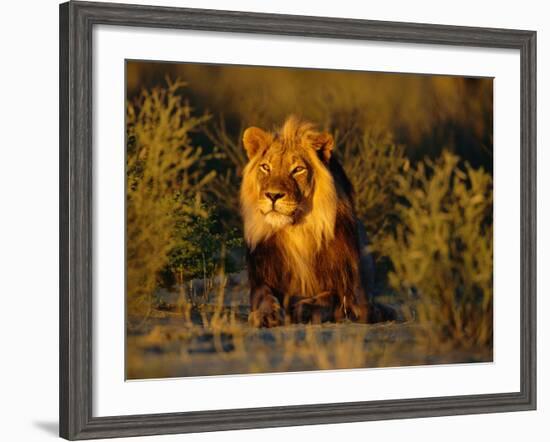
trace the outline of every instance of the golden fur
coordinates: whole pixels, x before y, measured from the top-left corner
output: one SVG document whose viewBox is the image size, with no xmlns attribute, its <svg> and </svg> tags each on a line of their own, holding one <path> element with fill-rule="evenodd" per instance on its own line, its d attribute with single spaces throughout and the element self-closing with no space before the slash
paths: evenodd
<svg viewBox="0 0 550 442">
<path fill-rule="evenodd" d="M 295 223 L 291 222 L 287 224 L 282 220 L 269 223 L 259 209 L 259 192 L 258 174 L 262 173 L 258 166 L 267 153 L 265 151 L 253 156 L 243 171 L 243 178 L 240 195 L 240 199 L 244 224 L 244 234 L 247 245 L 253 251 L 259 243 L 278 233 L 277 243 L 287 262 L 289 268 L 296 269 L 295 275 L 296 291 L 313 296 L 319 291 L 312 270 L 312 261 L 324 242 L 333 240 L 337 206 L 337 191 L 332 175 L 317 154 L 319 139 L 322 135 L 309 123 L 302 123 L 292 116 L 284 124 L 277 134 L 267 134 L 265 141 L 270 144 L 279 142 L 287 147 L 282 153 L 288 155 L 297 152 L 305 158 L 310 166 L 314 181 L 313 193 L 308 201 L 304 201 L 303 205 L 311 205 L 310 209 L 306 209 L 302 219 Z"/>
</svg>

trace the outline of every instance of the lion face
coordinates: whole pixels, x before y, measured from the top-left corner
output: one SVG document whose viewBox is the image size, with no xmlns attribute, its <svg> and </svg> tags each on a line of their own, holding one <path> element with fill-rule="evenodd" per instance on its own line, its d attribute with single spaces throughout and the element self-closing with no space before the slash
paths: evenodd
<svg viewBox="0 0 550 442">
<path fill-rule="evenodd" d="M 256 183 L 254 191 L 258 210 L 265 222 L 275 229 L 279 229 L 299 223 L 312 209 L 312 198 L 316 181 L 315 176 L 320 167 L 325 169 L 323 162 L 329 161 L 332 139 L 330 135 L 313 131 L 311 126 L 298 125 L 294 126 L 286 124 L 281 133 L 271 134 L 254 127 L 248 128 L 245 132 L 243 138 L 244 145 L 250 160 L 246 172 Z"/>
<path fill-rule="evenodd" d="M 333 236 L 337 202 L 337 194 L 334 181 L 328 166 L 332 151 L 333 139 L 328 133 L 320 133 L 309 123 L 304 123 L 290 117 L 278 131 L 271 133 L 255 127 L 248 128 L 243 134 L 243 141 L 249 160 L 244 170 L 240 193 L 241 212 L 243 216 L 245 239 L 252 251 L 258 243 L 280 232 L 280 240 L 301 248 L 309 244 L 311 249 L 320 247 L 322 241 Z"/>
<path fill-rule="evenodd" d="M 261 155 L 257 160 L 258 200 L 258 208 L 261 214 L 265 217 L 265 221 L 274 227 L 279 228 L 298 222 L 301 215 L 310 211 L 313 182 L 312 167 L 306 155 L 298 149 L 292 149 L 292 152 L 285 152 L 284 146 L 279 142 L 273 142 Z"/>
</svg>

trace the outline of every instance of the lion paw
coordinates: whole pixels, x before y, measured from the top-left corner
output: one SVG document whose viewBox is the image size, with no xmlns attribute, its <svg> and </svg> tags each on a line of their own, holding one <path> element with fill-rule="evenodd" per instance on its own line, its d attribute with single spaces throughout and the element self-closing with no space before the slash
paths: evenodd
<svg viewBox="0 0 550 442">
<path fill-rule="evenodd" d="M 257 328 L 263 327 L 268 328 L 283 325 L 285 320 L 285 314 L 278 300 L 273 295 L 265 298 L 257 308 L 250 313 L 248 319 L 250 325 Z"/>
</svg>

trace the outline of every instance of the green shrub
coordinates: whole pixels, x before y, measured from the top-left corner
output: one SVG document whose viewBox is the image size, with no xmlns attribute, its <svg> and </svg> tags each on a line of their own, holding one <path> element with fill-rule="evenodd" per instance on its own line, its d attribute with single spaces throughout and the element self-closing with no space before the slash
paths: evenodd
<svg viewBox="0 0 550 442">
<path fill-rule="evenodd" d="M 203 204 L 200 212 L 189 210 L 190 204 L 181 203 L 174 214 L 176 221 L 173 232 L 173 245 L 168 254 L 168 262 L 165 270 L 171 273 L 174 280 L 181 284 L 191 279 L 201 278 L 205 279 L 212 278 L 217 271 L 232 272 L 242 269 L 244 264 L 233 258 L 229 252 L 236 248 L 242 247 L 242 238 L 240 232 L 235 229 L 224 229 L 214 208 Z"/>
</svg>

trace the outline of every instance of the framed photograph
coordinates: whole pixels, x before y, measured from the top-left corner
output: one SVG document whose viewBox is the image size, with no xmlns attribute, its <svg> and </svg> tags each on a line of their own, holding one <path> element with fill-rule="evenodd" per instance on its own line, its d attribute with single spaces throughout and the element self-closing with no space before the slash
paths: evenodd
<svg viewBox="0 0 550 442">
<path fill-rule="evenodd" d="M 527 410 L 536 408 L 536 32 L 526 31 L 68 1 L 60 6 L 60 435 L 70 440 Z"/>
</svg>

